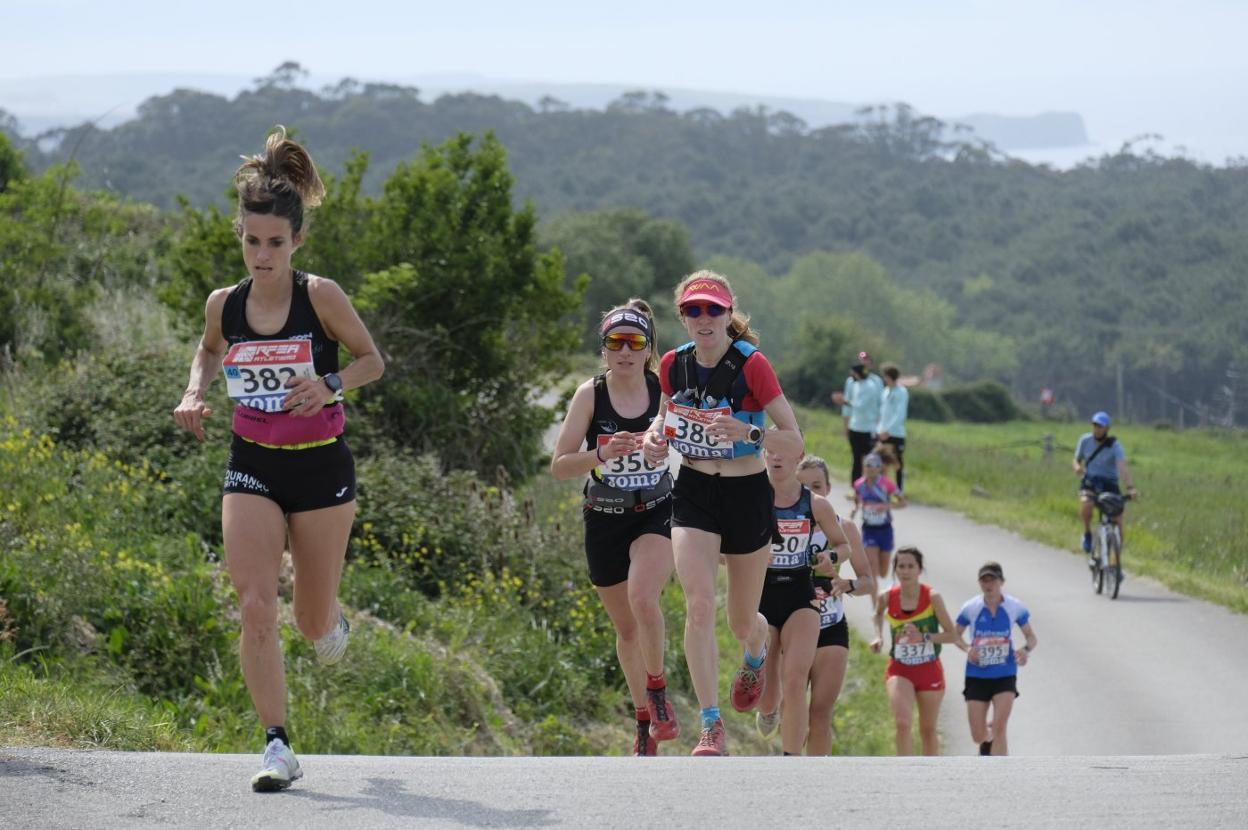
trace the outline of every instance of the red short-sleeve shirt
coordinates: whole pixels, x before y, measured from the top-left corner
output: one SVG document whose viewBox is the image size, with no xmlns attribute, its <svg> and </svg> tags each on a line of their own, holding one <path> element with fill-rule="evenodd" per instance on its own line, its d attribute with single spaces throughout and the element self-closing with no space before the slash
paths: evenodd
<svg viewBox="0 0 1248 830">
<path fill-rule="evenodd" d="M 769 404 L 783 393 L 774 369 L 770 363 L 760 351 L 755 351 L 747 358 L 742 370 L 749 390 L 743 402 L 743 406 L 746 411 L 761 411 Z M 676 352 L 672 350 L 663 355 L 660 364 L 659 377 L 663 393 L 671 397 L 673 393 L 670 381 L 670 375 Z"/>
</svg>

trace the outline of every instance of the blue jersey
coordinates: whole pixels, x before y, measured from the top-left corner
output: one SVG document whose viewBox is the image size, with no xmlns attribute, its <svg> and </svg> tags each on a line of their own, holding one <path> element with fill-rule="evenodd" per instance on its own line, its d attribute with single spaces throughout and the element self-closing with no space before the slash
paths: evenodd
<svg viewBox="0 0 1248 830">
<path fill-rule="evenodd" d="M 1018 600 L 1007 593 L 993 615 L 987 607 L 981 594 L 963 604 L 956 619 L 957 624 L 969 630 L 972 646 L 978 650 L 978 663 L 966 662 L 966 676 L 981 678 L 998 678 L 1017 675 L 1018 667 L 1012 642 L 1012 628 L 1016 624 L 1020 629 L 1030 621 L 1029 610 Z"/>
<path fill-rule="evenodd" d="M 1119 477 L 1118 463 L 1125 460 L 1125 452 L 1120 441 L 1115 440 L 1113 446 L 1102 449 L 1087 467 L 1085 475 L 1089 477 L 1095 477 L 1117 482 Z M 1089 432 L 1083 435 L 1078 441 L 1074 456 L 1075 461 L 1086 462 L 1096 451 L 1098 446 L 1093 434 Z"/>
<path fill-rule="evenodd" d="M 884 389 L 883 383 L 879 376 L 873 373 L 868 375 L 862 380 L 858 380 L 851 375 L 846 380 L 843 393 L 845 402 L 842 407 L 842 415 L 849 416 L 848 427 L 853 432 L 874 433 L 879 422 L 881 401 Z"/>
</svg>

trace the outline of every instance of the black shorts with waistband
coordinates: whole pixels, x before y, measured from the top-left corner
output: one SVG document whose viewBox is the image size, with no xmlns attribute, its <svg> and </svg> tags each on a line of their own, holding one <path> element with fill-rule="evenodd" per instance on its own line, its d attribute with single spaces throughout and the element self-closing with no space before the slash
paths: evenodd
<svg viewBox="0 0 1248 830">
<path fill-rule="evenodd" d="M 750 554 L 768 546 L 778 535 L 774 507 L 774 491 L 765 472 L 739 477 L 728 477 L 704 473 L 683 465 L 676 479 L 673 496 L 672 527 L 689 527 L 720 535 L 720 552 L 724 554 Z"/>
<path fill-rule="evenodd" d="M 266 447 L 234 435 L 225 471 L 224 494 L 243 494 L 258 495 L 274 501 L 285 514 L 321 509 L 351 502 L 356 496 L 355 470 L 353 457 L 343 437 L 339 436 L 330 444 L 300 449 L 287 449 Z"/>
</svg>

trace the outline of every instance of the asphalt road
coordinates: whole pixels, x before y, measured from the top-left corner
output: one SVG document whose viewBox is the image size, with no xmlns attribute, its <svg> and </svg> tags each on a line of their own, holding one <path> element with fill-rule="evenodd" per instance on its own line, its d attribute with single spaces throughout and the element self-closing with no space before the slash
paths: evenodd
<svg viewBox="0 0 1248 830">
<path fill-rule="evenodd" d="M 0 749 L 0 827 L 123 829 L 151 827 L 372 829 L 377 828 L 713 828 L 717 830 L 822 826 L 862 827 L 883 822 L 892 827 L 1113 828 L 1248 827 L 1248 756 L 1028 758 L 688 758 L 392 758 L 357 756 L 302 756 L 306 777 L 285 793 L 252 794 L 247 785 L 259 756 Z"/>
<path fill-rule="evenodd" d="M 1039 644 L 1031 660 L 1019 673 L 1019 696 L 1011 720 L 1010 752 L 1016 755 L 1135 755 L 1248 752 L 1248 710 L 1242 702 L 1248 685 L 1248 617 L 1168 590 L 1156 582 L 1130 574 L 1130 531 L 1124 554 L 1127 577 L 1115 602 L 1093 593 L 1084 557 L 1023 539 L 1010 531 L 975 523 L 956 513 L 913 505 L 894 514 L 897 545 L 915 544 L 925 553 L 925 581 L 943 594 L 952 617 L 964 601 L 977 593 L 977 568 L 989 559 L 1001 562 L 1006 578 L 1005 589 L 1029 608 Z M 961 695 L 965 658 L 960 650 L 947 648 L 941 653 L 948 685 L 940 714 L 945 754 L 968 754 L 976 751 L 970 739 Z M 870 610 L 865 600 L 846 603 L 851 624 L 870 638 Z M 1079 530 L 1072 505 L 1072 544 Z"/>
</svg>

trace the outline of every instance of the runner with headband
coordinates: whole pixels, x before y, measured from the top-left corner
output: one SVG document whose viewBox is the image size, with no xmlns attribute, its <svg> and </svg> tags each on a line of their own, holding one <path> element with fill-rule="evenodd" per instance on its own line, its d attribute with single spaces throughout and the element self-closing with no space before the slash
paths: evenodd
<svg viewBox="0 0 1248 830">
<path fill-rule="evenodd" d="M 650 306 L 638 298 L 605 314 L 600 330 L 605 371 L 580 385 L 573 396 L 555 446 L 550 472 L 559 480 L 588 475 L 583 512 L 589 576 L 616 630 L 616 653 L 630 692 L 636 716 L 635 756 L 657 755 L 657 742 L 676 738 L 679 733 L 675 712 L 667 697 L 664 670 L 665 624 L 659 598 L 673 571 L 670 522 L 672 481 L 666 457 L 654 464 L 642 457 L 642 436 L 659 411 L 661 388 L 655 372 L 659 364 L 654 320 Z"/>
</svg>

